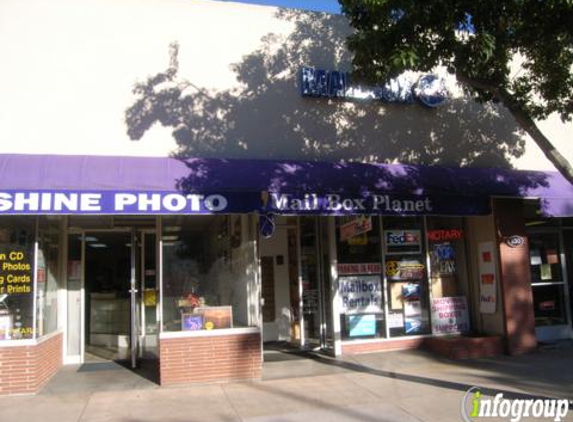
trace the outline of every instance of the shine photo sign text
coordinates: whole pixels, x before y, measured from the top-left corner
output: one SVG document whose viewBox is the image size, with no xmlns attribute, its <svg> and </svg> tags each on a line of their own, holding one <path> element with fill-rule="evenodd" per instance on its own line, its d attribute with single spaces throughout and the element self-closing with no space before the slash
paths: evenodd
<svg viewBox="0 0 573 422">
<path fill-rule="evenodd" d="M 217 193 L 209 194 L 188 194 L 172 192 L 117 192 L 113 191 L 83 192 L 56 191 L 46 192 L 11 192 L 1 191 L 0 196 L 0 213 L 7 214 L 169 214 L 173 213 L 188 214 L 223 213 L 228 211 L 230 201 L 235 198 Z M 235 205 L 238 211 L 251 211 L 247 207 Z"/>
<path fill-rule="evenodd" d="M 488 203 L 484 200 L 451 197 L 446 200 L 438 196 L 422 195 L 404 195 L 363 193 L 359 195 L 332 193 L 305 193 L 301 194 L 285 193 L 270 193 L 268 201 L 262 202 L 261 192 L 252 191 L 242 192 L 211 192 L 199 193 L 143 191 L 68 191 L 64 190 L 36 191 L 5 190 L 0 192 L 0 215 L 47 215 L 51 214 L 72 215 L 79 214 L 102 215 L 125 214 L 133 215 L 166 214 L 205 214 L 256 213 L 288 215 L 426 215 L 430 214 L 473 215 L 487 214 L 489 210 Z"/>
</svg>

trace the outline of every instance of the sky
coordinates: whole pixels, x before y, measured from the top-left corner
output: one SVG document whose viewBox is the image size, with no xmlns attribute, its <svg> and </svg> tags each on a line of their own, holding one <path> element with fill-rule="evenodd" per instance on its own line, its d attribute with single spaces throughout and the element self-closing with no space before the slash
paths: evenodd
<svg viewBox="0 0 573 422">
<path fill-rule="evenodd" d="M 231 0 L 236 2 L 245 3 L 276 6 L 281 7 L 301 9 L 334 13 L 340 13 L 340 6 L 337 0 L 262 0 Z M 222 2 L 227 0 L 218 0 Z"/>
</svg>

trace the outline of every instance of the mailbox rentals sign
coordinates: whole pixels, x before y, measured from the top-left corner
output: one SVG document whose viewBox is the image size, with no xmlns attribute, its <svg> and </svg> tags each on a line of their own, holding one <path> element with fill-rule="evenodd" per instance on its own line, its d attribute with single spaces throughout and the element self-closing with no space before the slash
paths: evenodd
<svg viewBox="0 0 573 422">
<path fill-rule="evenodd" d="M 364 275 L 360 276 L 347 276 L 339 277 L 339 292 L 342 312 L 346 314 L 372 312 L 381 312 L 382 308 L 382 287 L 380 275 Z"/>
</svg>

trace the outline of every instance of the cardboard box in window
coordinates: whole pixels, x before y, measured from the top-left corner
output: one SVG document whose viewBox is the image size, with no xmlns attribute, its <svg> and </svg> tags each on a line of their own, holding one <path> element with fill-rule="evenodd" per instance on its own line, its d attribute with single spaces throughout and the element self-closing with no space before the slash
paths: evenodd
<svg viewBox="0 0 573 422">
<path fill-rule="evenodd" d="M 203 315 L 203 328 L 208 330 L 213 329 L 217 329 L 232 328 L 232 306 L 215 306 L 213 307 L 198 307 L 194 309 L 194 313 Z"/>
</svg>

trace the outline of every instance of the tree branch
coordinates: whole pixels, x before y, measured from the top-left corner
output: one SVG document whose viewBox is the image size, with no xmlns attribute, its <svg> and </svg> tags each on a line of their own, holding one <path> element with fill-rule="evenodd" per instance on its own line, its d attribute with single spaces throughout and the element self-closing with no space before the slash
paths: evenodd
<svg viewBox="0 0 573 422">
<path fill-rule="evenodd" d="M 563 176 L 573 185 L 573 168 L 566 158 L 556 149 L 548 138 L 540 131 L 535 122 L 528 113 L 524 110 L 507 90 L 488 83 L 484 81 L 476 80 L 458 72 L 456 75 L 458 81 L 475 89 L 489 92 L 507 108 L 520 126 L 525 130 L 536 143 L 548 159 Z"/>
</svg>

